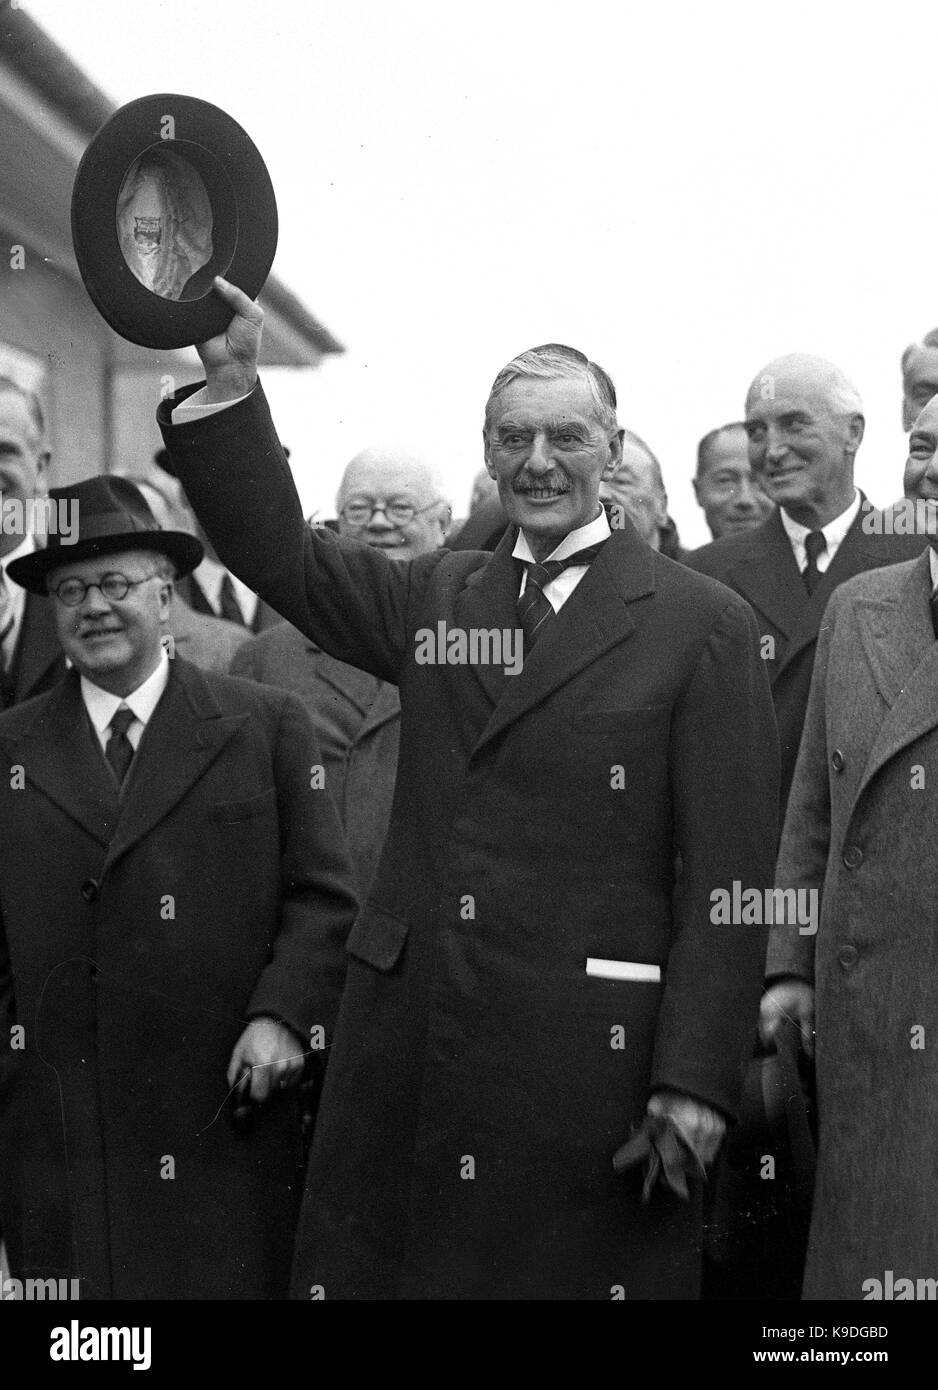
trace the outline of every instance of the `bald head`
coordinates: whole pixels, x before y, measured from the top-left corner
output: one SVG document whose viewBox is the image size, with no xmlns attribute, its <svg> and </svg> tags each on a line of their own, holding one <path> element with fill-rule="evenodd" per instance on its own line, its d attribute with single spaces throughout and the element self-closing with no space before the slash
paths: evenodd
<svg viewBox="0 0 938 1390">
<path fill-rule="evenodd" d="M 753 380 L 746 399 L 746 421 L 750 462 L 767 495 L 799 523 L 817 530 L 847 510 L 854 498 L 853 468 L 855 456 L 863 437 L 864 421 L 859 393 L 846 375 L 834 364 L 822 358 L 805 354 L 792 354 L 772 360 Z"/>
<path fill-rule="evenodd" d="M 442 545 L 451 517 L 451 509 L 438 471 L 425 457 L 408 448 L 391 443 L 369 447 L 357 455 L 345 468 L 337 498 L 341 534 L 351 535 L 387 552 L 392 559 L 410 559 Z M 368 521 L 365 512 L 376 507 Z"/>
<path fill-rule="evenodd" d="M 781 391 L 796 392 L 825 406 L 834 413 L 862 413 L 862 402 L 858 391 L 843 371 L 829 360 L 813 355 L 796 353 L 778 357 L 766 365 L 751 383 L 747 397 L 747 408 L 752 398 L 767 399 Z"/>
</svg>

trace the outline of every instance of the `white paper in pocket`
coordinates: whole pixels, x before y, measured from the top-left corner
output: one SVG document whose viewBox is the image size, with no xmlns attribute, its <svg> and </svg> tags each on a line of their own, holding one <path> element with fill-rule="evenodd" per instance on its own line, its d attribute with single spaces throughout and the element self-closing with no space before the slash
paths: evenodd
<svg viewBox="0 0 938 1390">
<path fill-rule="evenodd" d="M 661 978 L 661 971 L 658 965 L 598 958 L 586 958 L 586 973 L 596 977 L 626 981 L 659 983 Z"/>
</svg>

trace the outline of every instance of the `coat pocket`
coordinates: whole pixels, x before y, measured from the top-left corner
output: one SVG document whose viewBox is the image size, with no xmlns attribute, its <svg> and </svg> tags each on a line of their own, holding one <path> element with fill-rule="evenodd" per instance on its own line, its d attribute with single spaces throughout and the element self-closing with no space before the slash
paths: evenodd
<svg viewBox="0 0 938 1390">
<path fill-rule="evenodd" d="M 405 922 L 382 909 L 366 904 L 360 913 L 347 938 L 346 949 L 350 955 L 384 973 L 391 972 L 398 962 L 410 928 Z"/>
<path fill-rule="evenodd" d="M 234 823 L 251 819 L 258 816 L 269 814 L 276 804 L 276 788 L 270 788 L 257 795 L 244 799 L 214 803 L 210 808 L 210 818 L 226 823 Z"/>
</svg>

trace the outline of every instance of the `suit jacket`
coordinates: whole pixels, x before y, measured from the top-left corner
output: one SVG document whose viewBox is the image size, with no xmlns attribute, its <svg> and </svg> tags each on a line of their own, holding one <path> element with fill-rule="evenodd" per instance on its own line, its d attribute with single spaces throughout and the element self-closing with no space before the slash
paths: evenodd
<svg viewBox="0 0 938 1390">
<path fill-rule="evenodd" d="M 396 776 L 400 728 L 400 704 L 397 688 L 330 656 L 291 625 L 281 622 L 240 646 L 231 664 L 231 673 L 289 690 L 301 700 L 311 719 L 322 747 L 326 784 L 336 803 L 347 839 L 360 897 L 365 897 L 374 876 L 387 831 Z"/>
<path fill-rule="evenodd" d="M 251 634 L 248 628 L 220 618 L 196 612 L 176 593 L 173 599 L 168 628 L 173 639 L 175 653 L 203 670 L 227 673 L 237 651 L 250 640 Z"/>
<path fill-rule="evenodd" d="M 222 413 L 175 427 L 161 410 L 163 435 L 191 502 L 225 561 L 318 645 L 401 690 L 401 749 L 391 825 L 374 883 L 347 944 L 351 963 L 312 1151 L 294 1278 L 297 1297 L 317 1285 L 336 1298 L 581 1298 L 694 1296 L 699 1278 L 700 1190 L 687 1204 L 665 1197 L 643 1206 L 641 1174 L 615 1178 L 611 1155 L 643 1115 L 650 1089 L 673 1087 L 733 1113 L 755 1017 L 765 939 L 757 927 L 713 926 L 711 892 L 717 884 L 768 884 L 772 870 L 777 778 L 774 719 L 751 611 L 732 592 L 649 550 L 630 527 L 614 533 L 517 676 L 500 665 L 417 661 L 427 631 L 515 633 L 519 571 L 508 532 L 494 553 L 438 551 L 401 564 L 356 540 L 308 527 L 259 388 Z M 661 981 L 597 978 L 585 970 L 590 957 L 657 966 Z"/>
<path fill-rule="evenodd" d="M 742 535 L 715 541 L 685 556 L 684 562 L 692 569 L 722 581 L 747 600 L 756 614 L 777 717 L 781 755 L 781 809 L 784 813 L 804 721 L 818 632 L 829 597 L 839 584 L 860 572 L 910 559 L 920 554 L 926 542 L 922 538 L 865 533 L 863 526 L 864 512 L 862 508 L 812 595 L 808 595 L 778 510 L 760 526 Z"/>
<path fill-rule="evenodd" d="M 0 782 L 0 1195 L 13 1275 L 80 1278 L 82 1298 L 251 1298 L 283 1296 L 289 1267 L 300 1174 L 294 1098 L 280 1093 L 259 1111 L 250 1136 L 235 1135 L 226 1112 L 228 1059 L 248 1017 L 279 1017 L 303 1038 L 322 1024 L 328 1045 L 344 972 L 343 943 L 355 911 L 341 831 L 330 798 L 310 788 L 309 768 L 321 758 L 305 713 L 293 697 L 225 676 L 209 675 L 176 658 L 163 696 L 144 732 L 121 796 L 85 713 L 78 675 L 72 670 L 53 690 L 0 715 L 0 757 L 7 772 Z"/>
<path fill-rule="evenodd" d="M 862 1299 L 869 1278 L 933 1278 L 938 1270 L 938 1213 L 932 1196 L 938 1186 L 938 1061 L 933 1043 L 938 1034 L 938 939 L 934 925 L 938 877 L 932 851 L 938 832 L 938 657 L 929 608 L 931 579 L 927 553 L 917 560 L 864 574 L 837 588 L 823 619 L 805 727 L 778 859 L 778 885 L 820 894 L 820 926 L 815 936 L 779 926 L 771 931 L 769 974 L 794 974 L 815 985 L 816 994 L 816 1063 L 820 1125 L 818 1169 L 804 1292 L 811 1299 Z"/>
<path fill-rule="evenodd" d="M 207 616 L 218 617 L 193 574 L 176 581 L 176 590 L 194 613 Z M 258 603 L 253 620 L 247 630 L 256 634 L 280 622 L 280 615 L 261 599 Z"/>
<path fill-rule="evenodd" d="M 0 706 L 6 708 L 51 688 L 65 672 L 65 659 L 57 633 L 51 599 L 27 593 L 22 624 L 5 686 L 0 681 Z"/>
</svg>

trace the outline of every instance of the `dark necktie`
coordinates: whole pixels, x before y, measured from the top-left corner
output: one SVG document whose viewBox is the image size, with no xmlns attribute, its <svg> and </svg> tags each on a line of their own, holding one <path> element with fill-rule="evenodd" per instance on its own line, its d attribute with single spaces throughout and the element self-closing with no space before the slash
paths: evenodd
<svg viewBox="0 0 938 1390">
<path fill-rule="evenodd" d="M 938 586 L 933 591 L 930 600 L 930 606 L 932 625 L 936 640 L 938 640 Z"/>
<path fill-rule="evenodd" d="M 543 591 L 545 587 L 567 568 L 577 565 L 588 565 L 606 542 L 604 540 L 562 559 L 545 561 L 540 563 L 524 561 L 527 578 L 524 590 L 517 602 L 518 617 L 524 633 L 526 647 L 530 648 L 542 633 L 546 623 L 555 616 L 553 607 Z"/>
<path fill-rule="evenodd" d="M 220 609 L 219 614 L 222 618 L 242 626 L 246 626 L 244 615 L 236 596 L 233 583 L 230 574 L 226 571 L 223 577 L 220 589 Z"/>
<path fill-rule="evenodd" d="M 133 711 L 127 707 L 121 707 L 115 713 L 110 722 L 110 735 L 105 748 L 105 756 L 119 784 L 122 785 L 134 755 L 134 750 L 127 734 L 128 729 L 135 719 Z"/>
<path fill-rule="evenodd" d="M 807 560 L 805 568 L 802 572 L 805 586 L 809 594 L 813 594 L 820 581 L 821 575 L 817 564 L 819 556 L 825 552 L 827 548 L 826 539 L 822 531 L 812 531 L 807 534 L 804 541 Z"/>
</svg>

